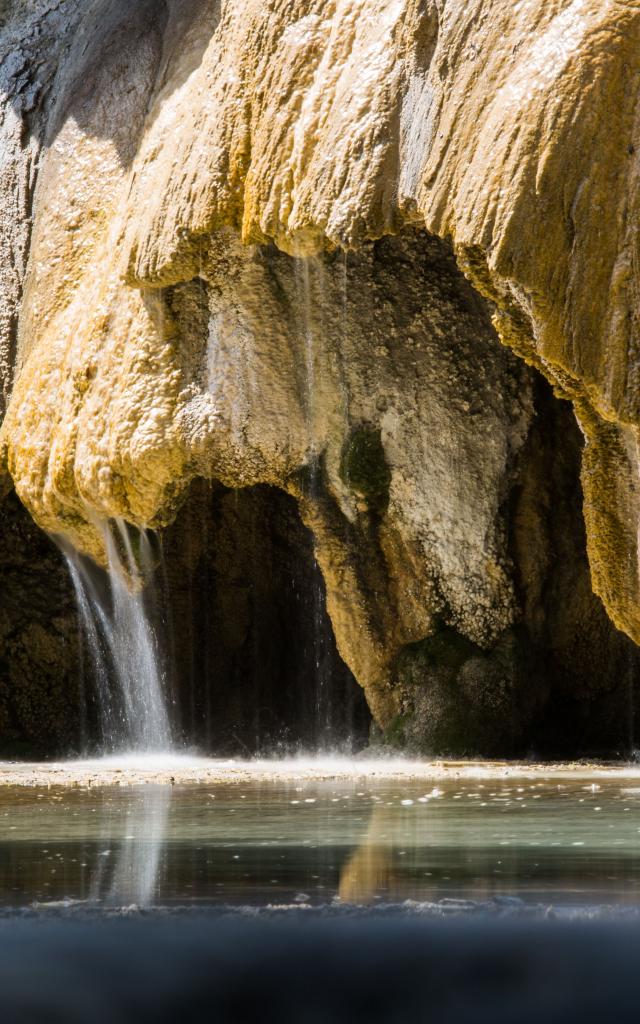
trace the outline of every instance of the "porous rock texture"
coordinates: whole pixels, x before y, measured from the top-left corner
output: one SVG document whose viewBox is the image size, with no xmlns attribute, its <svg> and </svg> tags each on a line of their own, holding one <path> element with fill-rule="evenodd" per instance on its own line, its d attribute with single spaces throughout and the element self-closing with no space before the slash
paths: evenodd
<svg viewBox="0 0 640 1024">
<path fill-rule="evenodd" d="M 627 746 L 637 651 L 609 622 L 640 642 L 638 518 L 637 256 L 640 4 L 630 0 L 186 0 L 35 0 L 6 4 L 1 40 L 0 369 L 7 406 L 0 439 L 5 476 L 38 524 L 102 560 L 99 520 L 117 515 L 145 527 L 168 527 L 198 476 L 230 489 L 276 487 L 293 497 L 313 537 L 338 650 L 365 692 L 376 722 L 391 741 L 433 752 L 498 753 L 549 745 L 572 750 Z"/>
</svg>

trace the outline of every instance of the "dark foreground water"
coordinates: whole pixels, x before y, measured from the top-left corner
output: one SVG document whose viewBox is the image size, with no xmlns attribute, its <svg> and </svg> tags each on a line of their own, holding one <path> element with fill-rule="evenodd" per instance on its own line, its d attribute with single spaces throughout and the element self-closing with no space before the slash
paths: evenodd
<svg viewBox="0 0 640 1024">
<path fill-rule="evenodd" d="M 259 777 L 214 784 L 89 785 L 80 772 L 74 786 L 0 786 L 0 1019 L 3 1024 L 130 1024 L 189 1022 L 284 1024 L 504 1024 L 636 1022 L 640 1003 L 640 778 L 637 773 L 534 772 L 531 778 L 482 771 L 440 780 L 368 777 L 300 781 Z"/>
<path fill-rule="evenodd" d="M 548 922 L 476 918 L 433 921 L 394 916 L 311 921 L 295 911 L 278 921 L 170 915 L 106 920 L 97 925 L 78 920 L 0 921 L 0 980 L 3 1024 L 165 1024 L 207 1022 L 218 1024 L 447 1024 L 634 1024 L 638 1019 L 640 930 L 628 924 Z"/>
<path fill-rule="evenodd" d="M 325 906 L 437 903 L 453 912 L 470 903 L 516 900 L 561 909 L 607 906 L 622 908 L 640 906 L 640 780 L 618 776 L 594 781 L 568 774 L 565 778 L 446 780 L 435 785 L 421 780 L 360 779 L 298 782 L 256 781 L 217 785 L 154 785 L 94 787 L 0 788 L 0 906 L 8 909 L 34 907 L 41 911 L 63 907 L 107 908 L 199 906 Z"/>
</svg>

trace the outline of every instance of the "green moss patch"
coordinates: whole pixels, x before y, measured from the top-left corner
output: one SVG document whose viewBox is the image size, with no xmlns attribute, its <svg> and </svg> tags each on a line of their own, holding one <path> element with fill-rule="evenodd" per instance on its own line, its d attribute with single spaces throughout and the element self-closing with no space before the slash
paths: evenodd
<svg viewBox="0 0 640 1024">
<path fill-rule="evenodd" d="M 364 499 L 372 510 L 383 512 L 388 504 L 391 472 L 387 463 L 380 429 L 362 425 L 354 429 L 345 443 L 342 451 L 340 465 L 340 476 L 343 483 L 359 497 Z"/>
</svg>

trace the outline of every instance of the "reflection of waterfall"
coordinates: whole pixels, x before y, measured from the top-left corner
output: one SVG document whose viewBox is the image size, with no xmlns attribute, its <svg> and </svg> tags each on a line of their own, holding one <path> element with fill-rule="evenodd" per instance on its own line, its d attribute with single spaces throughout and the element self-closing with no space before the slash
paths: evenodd
<svg viewBox="0 0 640 1024">
<path fill-rule="evenodd" d="M 172 786 L 148 784 L 141 788 L 136 795 L 137 799 L 128 806 L 122 835 L 122 822 L 114 814 L 105 816 L 102 841 L 105 845 L 98 858 L 98 867 L 91 881 L 92 901 L 122 907 L 133 905 L 148 906 L 155 901 L 161 859 L 167 828 L 172 790 Z M 110 843 L 119 844 L 112 852 Z"/>
<path fill-rule="evenodd" d="M 123 749 L 141 752 L 165 751 L 171 748 L 171 734 L 165 697 L 165 680 L 156 636 L 149 617 L 143 583 L 151 577 L 155 566 L 153 550 L 148 532 L 138 530 L 117 519 L 114 525 L 104 525 L 102 529 L 108 560 L 108 575 L 79 554 L 66 543 L 59 541 L 65 555 L 75 590 L 78 607 L 95 675 L 104 743 L 108 750 Z M 110 684 L 113 678 L 118 686 L 115 694 Z"/>
</svg>

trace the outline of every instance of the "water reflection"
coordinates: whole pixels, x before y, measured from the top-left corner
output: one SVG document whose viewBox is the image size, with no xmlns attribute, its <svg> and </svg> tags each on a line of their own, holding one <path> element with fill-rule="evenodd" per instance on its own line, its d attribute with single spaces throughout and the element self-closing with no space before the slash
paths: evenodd
<svg viewBox="0 0 640 1024">
<path fill-rule="evenodd" d="M 539 777 L 534 780 L 452 780 L 432 789 L 419 780 L 359 779 L 296 781 L 241 780 L 217 785 L 158 785 L 58 788 L 0 787 L 0 906 L 58 906 L 61 902 L 106 907 L 197 904 L 270 905 L 428 901 L 446 898 L 482 900 L 515 895 L 529 902 L 576 903 L 640 903 L 640 789 L 615 779 L 602 784 L 579 778 L 564 783 Z"/>
<path fill-rule="evenodd" d="M 366 835 L 342 869 L 338 892 L 342 901 L 363 904 L 378 900 L 393 902 L 450 898 L 483 901 L 502 896 L 517 896 L 526 900 L 577 904 L 607 902 L 640 903 L 640 789 L 607 783 L 524 781 L 520 785 L 496 780 L 478 784 L 454 784 L 421 793 L 415 785 L 403 793 L 371 794 L 375 803 Z"/>
<path fill-rule="evenodd" d="M 361 844 L 345 864 L 341 872 L 338 893 L 340 900 L 349 903 L 364 904 L 369 903 L 381 893 L 390 893 L 394 887 L 393 848 L 387 843 L 383 843 L 380 837 L 384 834 L 385 822 L 384 810 L 377 806 L 373 810 L 367 835 Z"/>
<path fill-rule="evenodd" d="M 172 788 L 166 785 L 149 785 L 140 789 L 135 800 L 126 807 L 125 834 L 121 837 L 121 815 L 103 813 L 105 847 L 99 854 L 91 880 L 91 902 L 120 907 L 132 905 L 144 907 L 154 902 L 158 884 L 158 875 L 166 836 Z"/>
</svg>

